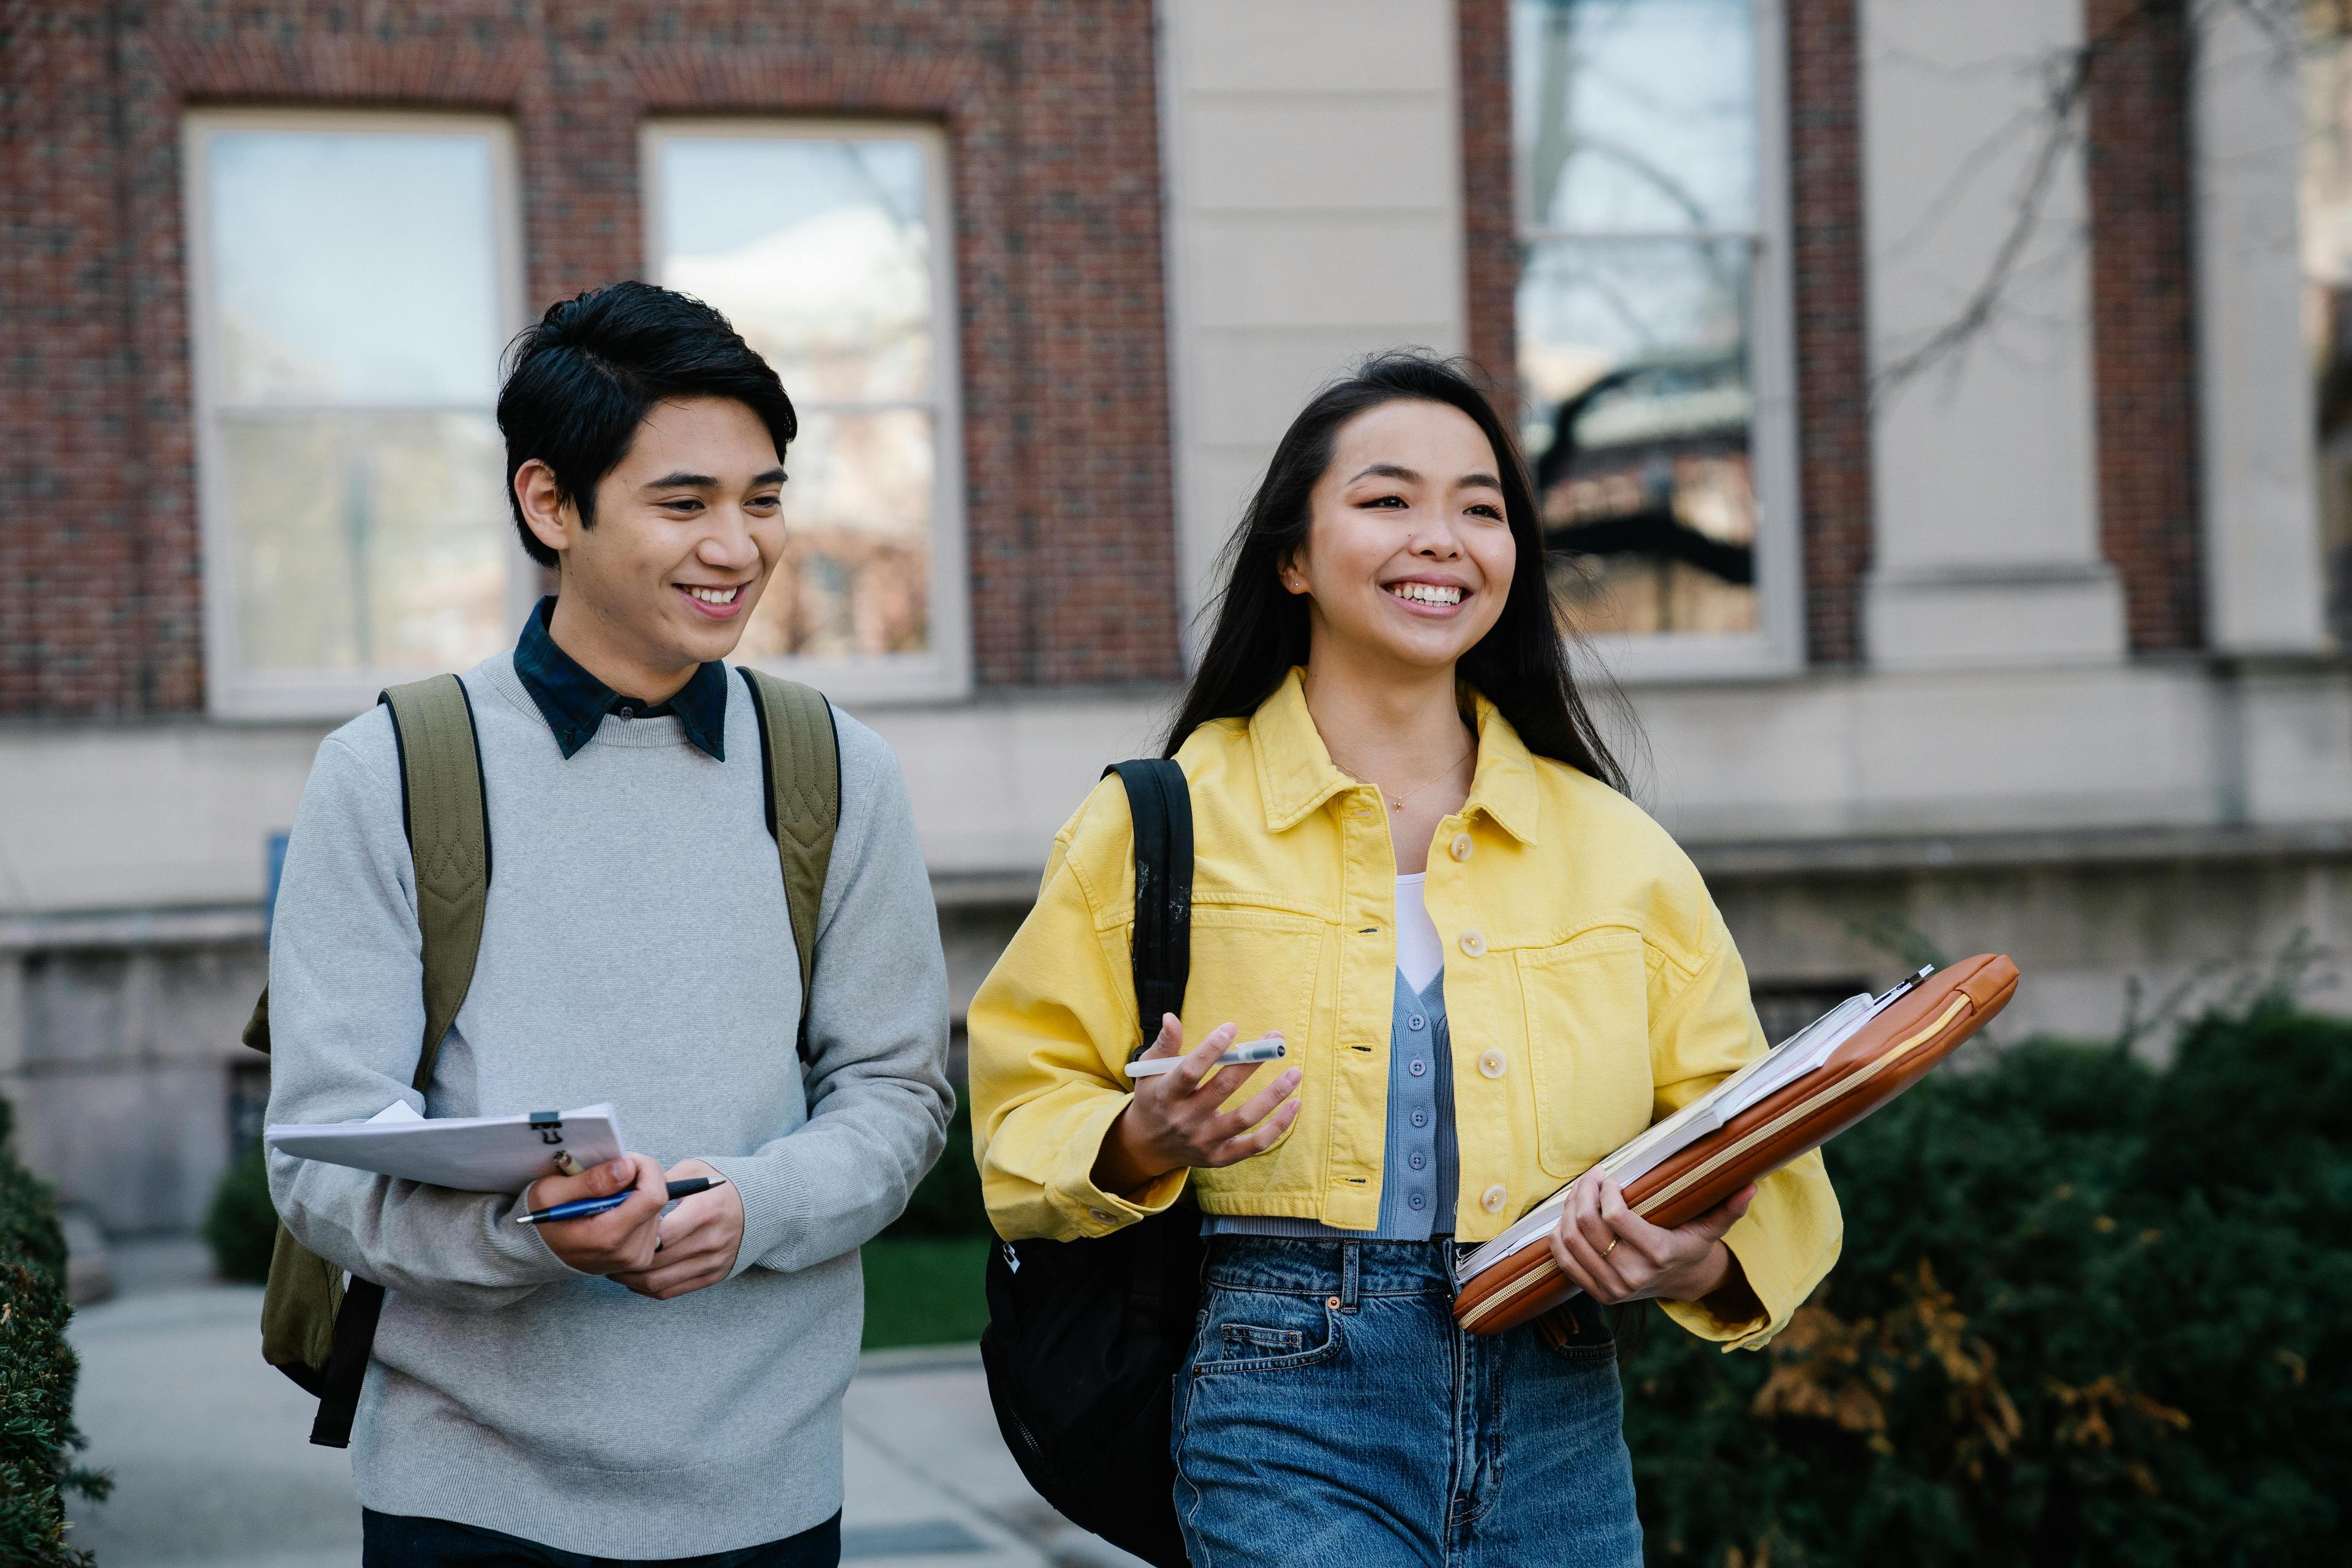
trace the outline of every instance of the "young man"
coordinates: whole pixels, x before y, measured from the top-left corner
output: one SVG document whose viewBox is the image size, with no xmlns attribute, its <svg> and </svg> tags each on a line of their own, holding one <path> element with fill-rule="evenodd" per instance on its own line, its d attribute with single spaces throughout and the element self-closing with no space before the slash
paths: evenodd
<svg viewBox="0 0 2352 1568">
<path fill-rule="evenodd" d="M 520 1198 L 451 1191 L 272 1154 L 270 1189 L 291 1234 L 323 1258 L 388 1288 L 352 1439 L 369 1566 L 656 1561 L 764 1568 L 836 1563 L 843 1481 L 839 1406 L 861 1337 L 859 1246 L 896 1216 L 944 1142 L 947 994 L 934 908 L 896 760 L 872 731 L 839 715 L 841 816 L 819 909 L 813 981 L 804 998 L 777 848 L 765 822 L 761 741 L 751 692 L 724 668 L 782 553 L 792 406 L 775 374 L 712 309 L 653 286 L 625 282 L 554 306 L 519 345 L 499 405 L 515 516 L 532 557 L 560 569 L 560 591 L 531 616 L 518 647 L 465 673 L 487 799 L 492 875 L 475 975 L 422 1100 L 409 1089 L 424 1029 L 419 922 L 394 726 L 381 706 L 326 739 L 305 790 L 285 863 L 271 953 L 274 1122 L 362 1120 L 404 1098 L 431 1116 L 494 1115 L 614 1101 L 637 1152 L 575 1177 L 543 1179 Z M 518 1225 L 527 1208 L 625 1191 L 625 1204 L 593 1219 Z M 665 1179 L 726 1178 L 665 1212 Z M 804 1006 L 812 1063 L 804 1083 L 794 1041 Z"/>
</svg>

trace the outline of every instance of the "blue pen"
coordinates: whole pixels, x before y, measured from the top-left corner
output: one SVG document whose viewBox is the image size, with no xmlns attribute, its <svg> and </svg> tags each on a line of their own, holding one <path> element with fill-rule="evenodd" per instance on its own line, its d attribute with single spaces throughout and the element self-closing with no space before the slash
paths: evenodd
<svg viewBox="0 0 2352 1568">
<path fill-rule="evenodd" d="M 591 1217 L 618 1208 L 634 1194 L 632 1191 L 603 1197 L 576 1200 L 517 1216 L 517 1223 L 540 1224 Z M 698 1177 L 667 1184 L 667 1198 L 673 1202 L 725 1184 L 723 1178 Z"/>
</svg>

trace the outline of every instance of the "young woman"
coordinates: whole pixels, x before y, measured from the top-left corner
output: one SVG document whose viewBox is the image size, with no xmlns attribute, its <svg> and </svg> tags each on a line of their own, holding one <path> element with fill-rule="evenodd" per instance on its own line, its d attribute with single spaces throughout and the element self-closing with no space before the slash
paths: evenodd
<svg viewBox="0 0 2352 1568">
<path fill-rule="evenodd" d="M 1486 1339 L 1462 1335 L 1450 1320 L 1454 1258 L 1764 1048 L 1738 955 L 1689 860 L 1633 804 L 1571 680 L 1525 466 L 1490 404 L 1453 367 L 1418 355 L 1385 355 L 1313 399 L 1285 436 L 1240 529 L 1212 641 L 1168 740 L 1192 789 L 1196 858 L 1188 994 L 1148 1054 L 1187 1053 L 1181 1068 L 1133 1087 L 1120 1071 L 1139 1034 L 1128 969 L 1133 892 L 1129 816 L 1116 781 L 1096 790 L 1058 836 L 1037 904 L 970 1008 L 971 1074 L 986 1202 L 1005 1236 L 1095 1237 L 1169 1207 L 1189 1187 L 1211 1237 L 1201 1323 L 1176 1391 L 1176 1505 L 1195 1568 L 1638 1564 L 1641 1556 L 1612 1345 L 1599 1305 L 1654 1298 L 1684 1329 L 1730 1346 L 1761 1345 L 1835 1261 L 1840 1218 L 1817 1154 L 1673 1231 L 1636 1218 L 1607 1179 L 1584 1181 L 1550 1246 L 1584 1294 L 1544 1321 Z M 1228 1044 L 1276 1033 L 1289 1044 L 1286 1062 L 1210 1070 Z"/>
</svg>

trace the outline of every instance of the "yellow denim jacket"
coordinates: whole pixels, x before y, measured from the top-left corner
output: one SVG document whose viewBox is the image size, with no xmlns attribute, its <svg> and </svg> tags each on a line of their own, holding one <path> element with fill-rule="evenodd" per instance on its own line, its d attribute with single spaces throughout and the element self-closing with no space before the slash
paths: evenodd
<svg viewBox="0 0 2352 1568">
<path fill-rule="evenodd" d="M 1393 848 L 1378 794 L 1331 763 L 1294 672 L 1252 718 L 1203 725 L 1176 757 L 1191 785 L 1195 847 L 1190 976 L 1182 1019 L 1188 1042 L 1230 1020 L 1244 1039 L 1279 1031 L 1292 1055 L 1255 1070 L 1232 1104 L 1289 1065 L 1303 1069 L 1300 1114 L 1273 1150 L 1226 1169 L 1174 1172 L 1129 1196 L 1099 1190 L 1089 1177 L 1106 1131 L 1130 1098 L 1118 1069 L 1139 1039 L 1129 957 L 1133 894 L 1131 825 L 1122 787 L 1106 779 L 1057 835 L 1037 902 L 969 1008 L 970 1068 L 977 1156 L 991 1220 L 1005 1237 L 1098 1236 L 1170 1206 L 1189 1181 L 1206 1213 L 1308 1216 L 1339 1228 L 1370 1229 L 1380 1211 L 1395 960 Z M 1458 1239 L 1486 1240 L 1596 1161 L 1765 1049 L 1740 958 L 1695 868 L 1665 833 L 1626 798 L 1574 768 L 1532 754 L 1492 704 L 1477 700 L 1477 763 L 1466 805 L 1435 832 L 1423 896 L 1444 943 L 1459 1152 Z M 1839 1256 L 1842 1220 L 1818 1152 L 1769 1179 L 1727 1239 L 1766 1316 L 1727 1322 L 1697 1302 L 1664 1304 L 1693 1333 L 1755 1348 L 1785 1324 Z"/>
</svg>

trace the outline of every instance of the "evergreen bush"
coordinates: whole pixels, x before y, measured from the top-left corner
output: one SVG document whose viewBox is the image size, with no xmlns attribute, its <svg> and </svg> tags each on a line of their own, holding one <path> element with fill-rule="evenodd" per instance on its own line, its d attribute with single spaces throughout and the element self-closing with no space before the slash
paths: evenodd
<svg viewBox="0 0 2352 1568">
<path fill-rule="evenodd" d="M 1825 1286 L 1763 1354 L 1727 1356 L 1657 1325 L 1626 1357 L 1627 1429 L 1653 1563 L 1736 1568 L 1982 1563 L 2202 1568 L 2344 1560 L 2352 1520 L 2340 1493 L 2352 1453 L 2352 1024 L 2301 1014 L 2273 997 L 2183 1028 L 2171 1066 L 2158 1072 L 2116 1047 L 2030 1043 L 1978 1068 L 1938 1075 L 1829 1147 L 1830 1170 L 1846 1216 L 1846 1253 Z"/>
<path fill-rule="evenodd" d="M 277 1215 L 268 1185 L 263 1148 L 257 1142 L 233 1161 L 217 1183 L 204 1222 L 204 1236 L 213 1258 L 216 1273 L 224 1279 L 266 1283 L 277 1230 Z"/>
<path fill-rule="evenodd" d="M 89 1563 L 89 1555 L 67 1546 L 62 1494 L 69 1489 L 98 1500 L 110 1489 L 107 1478 L 71 1467 L 71 1455 L 85 1443 L 72 1422 L 72 1402 L 79 1364 L 62 1332 L 70 1312 L 65 1291 L 66 1251 L 51 1191 L 18 1165 L 7 1145 L 14 1115 L 8 1102 L 0 1100 L 0 1563 L 15 1568 L 56 1568 Z"/>
</svg>

